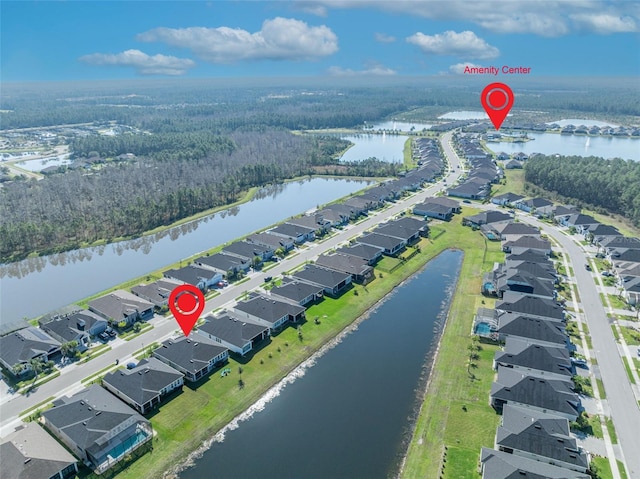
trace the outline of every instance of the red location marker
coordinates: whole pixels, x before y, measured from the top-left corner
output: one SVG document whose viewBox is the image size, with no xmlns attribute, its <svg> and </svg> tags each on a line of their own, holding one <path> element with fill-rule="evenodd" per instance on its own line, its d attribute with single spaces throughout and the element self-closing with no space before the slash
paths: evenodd
<svg viewBox="0 0 640 479">
<path fill-rule="evenodd" d="M 175 288 L 171 293 L 168 300 L 168 305 L 171 311 L 181 328 L 186 337 L 189 335 L 203 310 L 205 305 L 205 299 L 203 294 L 196 286 L 185 284 Z"/>
<path fill-rule="evenodd" d="M 496 82 L 486 86 L 482 92 L 481 97 L 481 102 L 483 107 L 488 115 L 496 130 L 499 130 L 504 120 L 507 116 L 513 105 L 514 101 L 514 96 L 510 87 L 502 83 Z"/>
</svg>

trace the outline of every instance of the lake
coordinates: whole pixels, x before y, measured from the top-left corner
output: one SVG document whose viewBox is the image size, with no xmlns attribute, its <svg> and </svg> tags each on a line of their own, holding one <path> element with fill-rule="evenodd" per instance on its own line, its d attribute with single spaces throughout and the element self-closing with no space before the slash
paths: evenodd
<svg viewBox="0 0 640 479">
<path fill-rule="evenodd" d="M 483 111 L 452 111 L 438 117 L 438 119 L 455 120 L 489 120 L 488 115 Z"/>
<path fill-rule="evenodd" d="M 400 121 L 390 120 L 392 121 L 388 121 L 377 123 L 372 124 L 372 130 L 395 130 L 404 132 L 417 131 L 421 131 L 424 129 L 429 129 L 434 125 L 430 124 L 420 123 Z"/>
<path fill-rule="evenodd" d="M 386 162 L 403 162 L 404 158 L 403 153 L 404 145 L 408 137 L 404 135 L 372 134 L 367 134 L 363 133 L 355 135 L 342 135 L 341 138 L 353 142 L 355 145 L 348 149 L 340 159 L 343 161 L 361 161 L 373 157 Z"/>
<path fill-rule="evenodd" d="M 17 166 L 26 170 L 34 172 L 38 172 L 50 166 L 60 166 L 72 164 L 69 158 L 70 155 L 61 155 L 63 156 L 58 156 L 41 159 L 33 160 L 23 161 L 16 163 L 16 167 Z"/>
<path fill-rule="evenodd" d="M 368 182 L 343 179 L 314 178 L 309 180 L 292 182 L 261 189 L 252 201 L 160 233 L 98 247 L 92 247 L 44 257 L 31 258 L 18 262 L 0 266 L 0 322 L 39 316 L 61 306 L 77 301 L 123 282 L 171 264 L 185 258 L 268 226 L 364 188 Z"/>
<path fill-rule="evenodd" d="M 345 336 L 338 344 L 316 360 L 303 376 L 288 385 L 260 411 L 233 430 L 225 431 L 222 442 L 216 442 L 195 462 L 195 466 L 182 472 L 180 479 L 199 479 L 203 477 L 280 479 L 285 478 L 325 479 L 329 478 L 372 479 L 395 477 L 412 431 L 412 419 L 418 410 L 432 353 L 440 334 L 464 255 L 459 251 L 446 251 L 428 263 L 424 270 L 398 288 L 353 331 Z"/>
<path fill-rule="evenodd" d="M 572 155 L 585 156 L 597 156 L 605 158 L 611 158 L 616 157 L 640 161 L 640 139 L 603 136 L 566 135 L 553 133 L 536 133 L 528 132 L 527 137 L 535 139 L 524 143 L 502 142 L 497 143 L 491 142 L 486 144 L 494 153 L 502 152 L 511 153 L 523 152 L 529 155 L 533 153 L 541 153 L 547 155 L 558 154 L 566 156 Z M 589 142 L 587 147 L 587 139 Z"/>
<path fill-rule="evenodd" d="M 593 126 L 604 127 L 618 127 L 619 125 L 614 124 L 602 121 L 595 120 L 577 119 L 573 119 L 564 119 L 556 121 L 548 122 L 546 123 L 550 125 L 554 123 L 562 127 L 569 125 L 577 126 L 582 125 L 589 127 Z"/>
</svg>

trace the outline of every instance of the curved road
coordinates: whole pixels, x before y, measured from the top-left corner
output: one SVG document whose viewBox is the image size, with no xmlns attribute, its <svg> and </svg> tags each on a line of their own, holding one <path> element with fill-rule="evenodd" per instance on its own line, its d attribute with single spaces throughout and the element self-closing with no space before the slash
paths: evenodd
<svg viewBox="0 0 640 479">
<path fill-rule="evenodd" d="M 557 228 L 541 222 L 530 216 L 518 215 L 520 220 L 538 227 L 558 242 L 567 254 L 574 271 L 581 307 L 588 326 L 593 348 L 606 392 L 606 398 L 630 477 L 634 479 L 640 479 L 640 409 L 635 397 L 612 331 L 611 326 L 592 275 L 584 266 L 588 261 L 586 254 L 570 237 L 564 234 Z"/>
<path fill-rule="evenodd" d="M 114 364 L 118 359 L 122 364 L 146 345 L 162 341 L 177 333 L 177 325 L 172 317 L 156 316 L 151 322 L 153 329 L 128 342 L 118 339 L 113 343 L 110 351 L 84 364 L 67 366 L 61 369 L 60 376 L 40 386 L 29 396 L 16 395 L 0 397 L 0 437 L 9 434 L 19 425 L 18 414 L 27 409 L 31 408 L 53 396 L 57 397 L 72 394 L 84 387 L 80 381 Z M 451 145 L 452 131 L 441 136 L 441 143 L 445 156 L 449 161 L 449 168 L 443 180 L 404 199 L 392 204 L 384 210 L 375 212 L 358 224 L 350 225 L 325 241 L 312 244 L 305 248 L 299 249 L 297 254 L 293 257 L 285 259 L 266 272 L 250 273 L 249 280 L 239 285 L 231 286 L 222 291 L 220 295 L 208 300 L 202 316 L 233 301 L 244 292 L 255 289 L 263 285 L 265 276 L 274 276 L 290 270 L 341 244 L 418 203 L 442 190 L 444 180 L 450 183 L 454 182 L 462 175 L 461 162 Z"/>
</svg>

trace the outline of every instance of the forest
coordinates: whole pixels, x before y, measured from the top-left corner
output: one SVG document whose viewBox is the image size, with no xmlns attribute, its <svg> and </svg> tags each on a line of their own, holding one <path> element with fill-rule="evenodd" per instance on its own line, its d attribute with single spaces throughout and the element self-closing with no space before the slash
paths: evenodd
<svg viewBox="0 0 640 479">
<path fill-rule="evenodd" d="M 631 220 L 634 225 L 640 226 L 640 162 L 620 159 L 606 160 L 598 157 L 552 156 L 535 155 L 525 164 L 525 180 L 548 191 L 554 192 L 580 205 L 590 206 L 599 211 L 606 211 L 619 214 Z"/>
</svg>

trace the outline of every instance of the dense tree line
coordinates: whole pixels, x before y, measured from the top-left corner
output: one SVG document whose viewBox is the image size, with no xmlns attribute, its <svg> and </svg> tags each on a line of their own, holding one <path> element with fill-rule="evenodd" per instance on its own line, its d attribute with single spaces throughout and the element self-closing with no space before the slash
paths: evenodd
<svg viewBox="0 0 640 479">
<path fill-rule="evenodd" d="M 551 191 L 578 202 L 607 210 L 629 218 L 636 226 L 640 226 L 640 162 L 620 159 L 607 160 L 595 157 L 559 156 L 548 156 L 536 155 L 525 164 L 525 180 L 546 190 Z"/>
<path fill-rule="evenodd" d="M 224 148 L 201 157 L 175 158 L 171 161 L 159 161 L 142 156 L 134 162 L 107 166 L 91 174 L 81 171 L 71 171 L 39 181 L 12 182 L 0 190 L 0 262 L 16 259 L 32 252 L 49 252 L 67 250 L 86 242 L 136 235 L 214 207 L 225 205 L 237 200 L 247 188 L 281 181 L 285 179 L 313 173 L 313 160 L 317 164 L 336 162 L 324 155 L 344 147 L 343 141 L 331 138 L 302 136 L 278 130 L 268 130 L 261 132 L 234 132 L 223 144 L 234 144 L 234 149 Z"/>
</svg>

